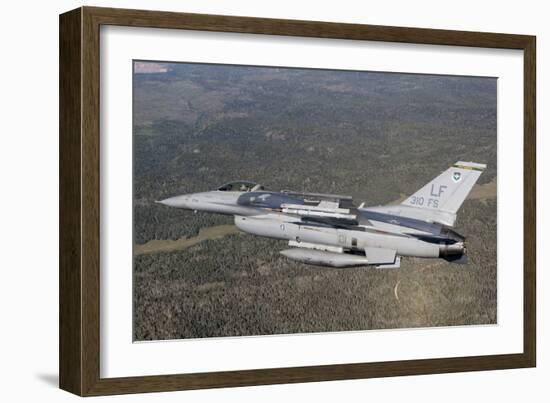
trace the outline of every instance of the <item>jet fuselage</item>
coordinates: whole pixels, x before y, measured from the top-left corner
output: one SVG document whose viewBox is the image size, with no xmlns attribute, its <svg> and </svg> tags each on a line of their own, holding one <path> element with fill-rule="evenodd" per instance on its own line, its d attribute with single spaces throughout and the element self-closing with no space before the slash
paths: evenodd
<svg viewBox="0 0 550 403">
<path fill-rule="evenodd" d="M 362 265 L 374 265 L 378 267 L 399 267 L 400 257 L 441 258 L 460 263 L 465 263 L 464 237 L 451 230 L 457 211 L 432 208 L 448 202 L 442 195 L 450 185 L 438 185 L 438 193 L 434 193 L 434 183 L 425 199 L 429 209 L 421 205 L 424 201 L 424 188 L 408 204 L 368 207 L 353 205 L 351 197 L 346 196 L 284 191 L 279 192 L 267 191 L 260 186 L 250 182 L 233 182 L 214 191 L 186 194 L 165 199 L 158 203 L 172 207 L 234 216 L 235 225 L 243 232 L 254 235 L 287 241 L 294 249 L 280 251 L 284 256 L 306 263 L 336 267 L 346 267 Z M 453 181 L 460 182 L 464 170 L 485 166 L 473 163 L 457 163 L 452 169 Z M 471 184 L 458 205 L 459 207 L 479 174 L 472 179 L 467 177 Z M 460 191 L 460 186 L 455 186 L 454 192 Z"/>
</svg>

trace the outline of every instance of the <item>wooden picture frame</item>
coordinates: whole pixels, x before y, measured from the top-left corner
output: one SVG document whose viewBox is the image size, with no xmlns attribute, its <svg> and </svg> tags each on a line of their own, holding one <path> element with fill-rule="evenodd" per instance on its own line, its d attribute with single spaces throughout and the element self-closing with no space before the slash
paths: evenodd
<svg viewBox="0 0 550 403">
<path fill-rule="evenodd" d="M 288 383 L 472 371 L 533 367 L 536 362 L 536 290 L 535 286 L 536 250 L 536 153 L 535 142 L 536 80 L 535 76 L 536 44 L 535 36 L 366 25 L 240 17 L 86 7 L 82 7 L 60 15 L 60 331 L 59 357 L 60 363 L 60 388 L 84 396 Z M 118 378 L 100 378 L 99 256 L 100 234 L 99 226 L 100 182 L 99 113 L 100 29 L 101 25 L 111 25 L 310 37 L 508 49 L 518 49 L 524 51 L 524 268 L 524 298 L 523 353 L 496 355 L 282 368 Z"/>
</svg>

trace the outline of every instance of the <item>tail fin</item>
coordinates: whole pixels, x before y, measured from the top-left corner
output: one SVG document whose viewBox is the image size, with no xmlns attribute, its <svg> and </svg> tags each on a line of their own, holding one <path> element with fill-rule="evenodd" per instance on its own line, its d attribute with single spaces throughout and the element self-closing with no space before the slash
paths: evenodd
<svg viewBox="0 0 550 403">
<path fill-rule="evenodd" d="M 468 195 L 486 166 L 485 164 L 459 161 L 405 200 L 400 204 L 422 209 L 426 211 L 426 216 L 431 215 L 427 212 L 432 212 L 437 216 L 442 215 L 452 218 L 453 224 L 457 212 Z"/>
</svg>

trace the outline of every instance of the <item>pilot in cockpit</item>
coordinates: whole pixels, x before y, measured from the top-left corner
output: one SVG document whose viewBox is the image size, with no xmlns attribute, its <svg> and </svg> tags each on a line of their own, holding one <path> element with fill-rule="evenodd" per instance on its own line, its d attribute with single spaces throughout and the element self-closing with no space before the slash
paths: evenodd
<svg viewBox="0 0 550 403">
<path fill-rule="evenodd" d="M 263 186 L 252 182 L 242 181 L 235 181 L 226 184 L 218 188 L 219 191 L 230 191 L 247 192 L 264 190 Z"/>
</svg>

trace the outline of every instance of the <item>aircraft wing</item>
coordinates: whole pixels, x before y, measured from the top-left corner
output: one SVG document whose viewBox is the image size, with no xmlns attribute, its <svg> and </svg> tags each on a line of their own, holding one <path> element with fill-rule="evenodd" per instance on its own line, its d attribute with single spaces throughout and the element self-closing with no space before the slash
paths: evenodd
<svg viewBox="0 0 550 403">
<path fill-rule="evenodd" d="M 339 203 L 335 201 L 322 201 L 317 204 L 305 204 L 283 203 L 280 206 L 281 212 L 301 217 L 303 218 L 322 219 L 324 223 L 329 221 L 336 222 L 336 221 L 348 223 L 357 221 L 357 216 L 355 212 L 347 208 L 343 208 L 339 207 Z"/>
<path fill-rule="evenodd" d="M 284 213 L 300 217 L 300 222 L 308 224 L 314 224 L 346 229 L 362 229 L 359 225 L 363 226 L 372 224 L 363 216 L 359 214 L 357 209 L 353 205 L 351 196 L 318 194 L 316 193 L 287 193 L 287 195 L 294 197 L 302 197 L 306 204 L 300 204 L 284 203 L 280 205 L 281 211 Z"/>
<path fill-rule="evenodd" d="M 289 190 L 283 190 L 280 192 L 289 196 L 303 199 L 307 203 L 315 204 L 314 203 L 319 204 L 323 202 L 333 202 L 338 203 L 338 207 L 342 208 L 346 208 L 353 207 L 353 197 L 348 195 L 328 194 L 319 193 L 301 192 L 297 192 Z"/>
</svg>

